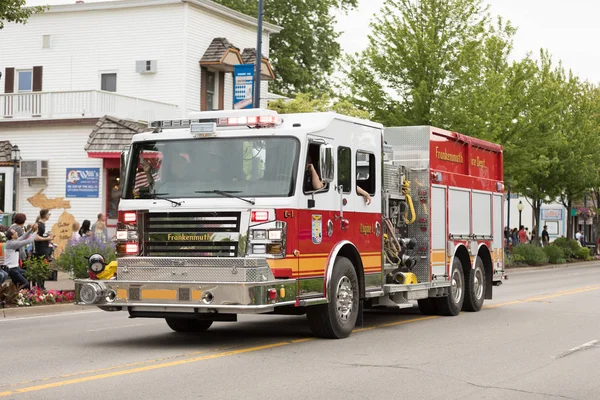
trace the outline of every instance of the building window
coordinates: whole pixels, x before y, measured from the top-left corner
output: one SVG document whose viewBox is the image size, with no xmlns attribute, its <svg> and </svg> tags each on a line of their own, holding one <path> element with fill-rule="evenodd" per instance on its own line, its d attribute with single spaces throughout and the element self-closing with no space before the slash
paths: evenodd
<svg viewBox="0 0 600 400">
<path fill-rule="evenodd" d="M 207 97 L 207 110 L 213 110 L 214 101 L 215 95 L 215 72 L 208 71 L 207 74 L 207 85 L 206 89 Z"/>
<path fill-rule="evenodd" d="M 17 84 L 18 92 L 31 92 L 33 87 L 33 70 L 22 70 L 17 72 Z"/>
<path fill-rule="evenodd" d="M 351 193 L 351 149 L 347 147 L 338 147 L 338 167 L 337 169 L 338 173 L 337 178 L 338 186 L 342 186 L 343 193 Z"/>
<path fill-rule="evenodd" d="M 49 35 L 43 35 L 43 42 L 42 47 L 43 49 L 47 49 L 51 48 L 50 41 L 51 36 Z"/>
<path fill-rule="evenodd" d="M 372 196 L 375 195 L 376 186 L 375 167 L 375 156 L 370 153 L 362 152 L 358 151 L 356 154 L 356 162 L 357 180 L 356 184 Z"/>
<path fill-rule="evenodd" d="M 101 75 L 101 90 L 106 91 L 112 92 L 116 92 L 117 90 L 117 74 L 115 73 L 104 73 L 102 74 Z"/>
<path fill-rule="evenodd" d="M 117 168 L 107 168 L 107 208 L 106 213 L 108 219 L 118 219 L 118 209 L 119 201 L 121 196 L 120 181 L 120 170 Z"/>
</svg>

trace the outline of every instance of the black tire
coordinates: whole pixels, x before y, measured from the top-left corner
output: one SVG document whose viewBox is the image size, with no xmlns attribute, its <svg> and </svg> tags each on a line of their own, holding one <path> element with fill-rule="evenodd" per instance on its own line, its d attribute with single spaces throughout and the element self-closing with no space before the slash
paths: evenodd
<svg viewBox="0 0 600 400">
<path fill-rule="evenodd" d="M 436 298 L 436 304 L 439 314 L 445 316 L 455 316 L 459 314 L 462 308 L 464 302 L 465 284 L 464 273 L 462 265 L 459 259 L 455 256 L 452 266 L 452 270 L 450 276 L 451 283 L 449 295 L 444 297 Z"/>
<path fill-rule="evenodd" d="M 165 320 L 168 325 L 173 331 L 181 333 L 194 333 L 203 332 L 207 331 L 210 327 L 214 321 L 208 320 L 197 320 L 193 319 L 173 318 L 165 318 Z"/>
<path fill-rule="evenodd" d="M 316 337 L 337 339 L 349 337 L 356 324 L 359 311 L 359 284 L 356 272 L 353 265 L 350 260 L 344 257 L 338 257 L 334 263 L 333 270 L 329 287 L 329 303 L 315 306 L 311 306 L 307 308 L 307 318 L 312 332 Z"/>
<path fill-rule="evenodd" d="M 474 266 L 465 277 L 465 298 L 462 310 L 475 312 L 480 311 L 484 302 L 486 291 L 486 279 L 483 261 L 478 255 Z"/>
<path fill-rule="evenodd" d="M 437 315 L 438 313 L 437 307 L 436 300 L 435 298 L 425 298 L 427 299 L 422 299 L 418 300 L 418 305 L 420 312 L 424 315 Z"/>
</svg>

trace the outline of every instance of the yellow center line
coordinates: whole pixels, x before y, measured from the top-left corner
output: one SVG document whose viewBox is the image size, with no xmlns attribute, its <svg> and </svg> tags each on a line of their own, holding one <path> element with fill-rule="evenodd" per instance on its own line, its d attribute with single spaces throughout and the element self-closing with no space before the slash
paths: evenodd
<svg viewBox="0 0 600 400">
<path fill-rule="evenodd" d="M 535 296 L 525 299 L 508 302 L 489 305 L 483 308 L 487 309 L 502 307 L 511 305 L 520 304 L 545 300 L 564 296 L 593 291 L 600 289 L 600 286 L 589 286 L 585 287 L 576 289 L 566 290 L 545 295 L 541 295 Z"/>
<path fill-rule="evenodd" d="M 12 396 L 18 394 L 26 393 L 81 383 L 120 376 L 172 367 L 203 361 L 260 351 L 296 344 L 303 343 L 314 340 L 315 338 L 310 337 L 293 340 L 227 351 L 151 365 L 94 375 L 73 379 L 65 380 L 0 392 L 0 397 Z M 563 291 L 532 297 L 526 299 L 496 304 L 484 307 L 485 309 L 502 307 L 516 304 L 520 304 L 592 291 L 600 289 L 600 286 L 589 286 L 581 288 Z M 426 316 L 406 320 L 387 323 L 354 329 L 353 332 L 356 333 L 416 322 L 430 320 L 440 318 L 439 316 Z M 138 363 L 126 364 L 121 367 L 133 366 L 153 362 L 162 361 L 158 359 Z M 119 367 L 112 367 L 103 369 L 86 372 L 93 373 L 100 371 L 121 368 Z M 86 374 L 84 372 L 60 376 L 65 377 Z M 188 353 L 188 356 L 203 353 L 203 352 Z M 44 378 L 43 381 L 57 378 Z"/>
</svg>

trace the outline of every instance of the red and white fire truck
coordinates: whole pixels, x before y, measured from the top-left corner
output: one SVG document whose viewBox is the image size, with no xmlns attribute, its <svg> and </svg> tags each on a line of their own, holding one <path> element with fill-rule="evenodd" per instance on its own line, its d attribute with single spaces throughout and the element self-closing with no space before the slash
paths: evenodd
<svg viewBox="0 0 600 400">
<path fill-rule="evenodd" d="M 122 190 L 117 231 L 117 262 L 113 269 L 99 256 L 90 257 L 89 279 L 76 280 L 77 305 L 97 306 L 106 311 L 125 311 L 132 317 L 162 318 L 177 332 L 205 332 L 214 321 L 236 321 L 237 314 L 250 313 L 305 315 L 315 336 L 345 338 L 362 319 L 363 310 L 380 307 L 412 308 L 414 300 L 424 314 L 456 315 L 462 310 L 479 311 L 485 299 L 492 299 L 492 287 L 503 280 L 503 152 L 499 145 L 429 126 L 385 128 L 377 123 L 331 113 L 280 114 L 266 109 L 200 112 L 185 120 L 153 121 L 148 132 L 135 135 L 129 149 L 122 156 Z"/>
</svg>

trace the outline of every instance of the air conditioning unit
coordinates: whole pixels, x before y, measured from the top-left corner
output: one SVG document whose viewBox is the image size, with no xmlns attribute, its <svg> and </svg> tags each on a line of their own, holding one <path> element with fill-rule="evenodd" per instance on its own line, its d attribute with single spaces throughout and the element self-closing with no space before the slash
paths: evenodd
<svg viewBox="0 0 600 400">
<path fill-rule="evenodd" d="M 21 170 L 21 178 L 36 179 L 48 179 L 48 160 L 26 160 L 20 162 Z"/>
<path fill-rule="evenodd" d="M 136 72 L 142 74 L 153 74 L 157 72 L 157 61 L 155 60 L 139 60 L 141 61 L 136 61 Z"/>
</svg>

